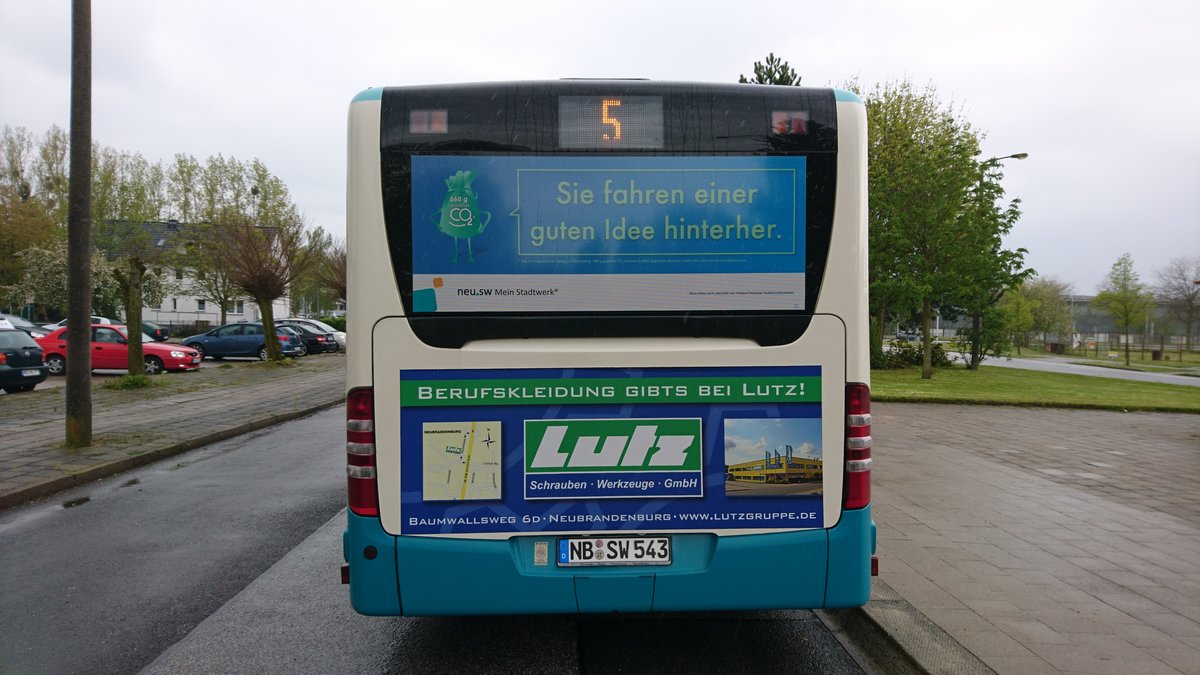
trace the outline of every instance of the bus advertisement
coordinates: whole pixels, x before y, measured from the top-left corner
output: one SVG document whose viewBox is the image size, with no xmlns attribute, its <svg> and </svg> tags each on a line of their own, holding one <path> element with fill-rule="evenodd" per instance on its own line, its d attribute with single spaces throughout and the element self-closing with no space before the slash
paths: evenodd
<svg viewBox="0 0 1200 675">
<path fill-rule="evenodd" d="M 840 607 L 866 603 L 874 564 L 875 528 L 870 516 L 871 455 L 866 303 L 865 112 L 857 97 L 842 90 L 615 80 L 570 80 L 370 89 L 356 97 L 350 108 L 347 241 L 348 290 L 347 472 L 350 508 L 342 573 L 356 611 L 375 616 Z M 755 582 L 764 566 L 788 570 L 785 581 Z"/>
</svg>

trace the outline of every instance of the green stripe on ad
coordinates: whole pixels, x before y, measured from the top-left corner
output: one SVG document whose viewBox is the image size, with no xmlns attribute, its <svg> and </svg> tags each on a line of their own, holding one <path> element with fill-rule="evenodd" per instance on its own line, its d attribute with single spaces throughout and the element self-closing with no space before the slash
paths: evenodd
<svg viewBox="0 0 1200 675">
<path fill-rule="evenodd" d="M 820 403 L 820 376 L 798 377 L 704 377 L 547 379 L 493 380 L 410 380 L 401 382 L 401 405 L 408 407 L 436 406 L 441 407 L 491 405 L 530 405 L 659 403 Z"/>
</svg>

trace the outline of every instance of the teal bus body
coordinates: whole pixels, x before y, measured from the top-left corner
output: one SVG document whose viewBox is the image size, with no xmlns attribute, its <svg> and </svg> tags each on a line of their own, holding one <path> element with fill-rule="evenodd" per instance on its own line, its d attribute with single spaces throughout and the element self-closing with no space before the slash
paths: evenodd
<svg viewBox="0 0 1200 675">
<path fill-rule="evenodd" d="M 870 559 L 875 547 L 875 527 L 868 507 L 846 512 L 841 523 L 829 530 L 723 537 L 707 534 L 682 535 L 675 544 L 678 560 L 669 571 L 598 567 L 583 574 L 569 568 L 538 570 L 525 563 L 536 538 L 520 537 L 502 541 L 480 541 L 397 537 L 382 531 L 378 519 L 351 515 L 343 539 L 343 556 L 351 563 L 350 596 L 353 607 L 362 614 L 381 616 L 664 611 L 855 607 L 865 604 L 870 594 Z M 781 575 L 760 572 L 764 560 L 786 560 L 787 568 Z M 380 553 L 368 560 L 362 552 L 369 545 Z"/>
<path fill-rule="evenodd" d="M 361 614 L 389 616 L 683 611 L 861 606 L 869 597 L 876 541 L 870 502 L 871 451 L 867 346 L 865 116 L 861 100 L 842 90 L 621 81 L 561 81 L 370 89 L 351 103 L 347 205 L 348 305 L 347 452 L 349 515 L 342 546 L 352 606 Z M 759 483 L 738 477 L 802 461 L 809 471 L 777 471 Z"/>
</svg>

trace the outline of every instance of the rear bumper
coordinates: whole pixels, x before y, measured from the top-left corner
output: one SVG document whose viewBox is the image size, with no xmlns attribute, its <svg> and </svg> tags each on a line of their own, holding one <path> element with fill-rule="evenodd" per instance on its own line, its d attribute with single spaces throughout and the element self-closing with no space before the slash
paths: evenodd
<svg viewBox="0 0 1200 675">
<path fill-rule="evenodd" d="M 40 365 L 0 367 L 0 387 L 13 387 L 34 385 L 39 384 L 48 378 L 48 367 Z M 29 371 L 36 371 L 35 375 L 24 375 Z"/>
<path fill-rule="evenodd" d="M 379 519 L 350 515 L 343 539 L 344 559 L 349 563 L 351 604 L 358 612 L 370 615 L 455 615 L 478 614 L 677 611 L 739 609 L 859 607 L 869 599 L 871 558 L 875 548 L 875 526 L 868 508 L 843 512 L 839 525 L 829 529 L 722 537 L 700 533 L 672 534 L 674 561 L 665 567 L 557 568 L 552 555 L 546 565 L 535 564 L 535 545 L 544 541 L 553 553 L 555 536 L 528 536 L 499 541 L 395 536 L 383 531 Z"/>
</svg>

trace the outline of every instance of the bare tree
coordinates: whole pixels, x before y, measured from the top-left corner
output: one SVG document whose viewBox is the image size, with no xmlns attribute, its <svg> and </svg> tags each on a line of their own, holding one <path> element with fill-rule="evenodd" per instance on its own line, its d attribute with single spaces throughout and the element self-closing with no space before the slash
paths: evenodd
<svg viewBox="0 0 1200 675">
<path fill-rule="evenodd" d="M 328 246 L 324 247 L 316 268 L 317 277 L 321 284 L 333 289 L 339 299 L 346 300 L 347 294 L 347 254 L 345 242 L 342 238 L 330 241 Z"/>
<path fill-rule="evenodd" d="M 298 214 L 293 213 L 287 217 L 274 219 L 272 226 L 260 226 L 249 217 L 239 214 L 230 214 L 214 227 L 216 234 L 211 243 L 225 261 L 231 279 L 248 295 L 253 298 L 261 313 L 268 356 L 272 360 L 281 360 L 280 346 L 275 337 L 273 301 L 285 295 L 294 281 L 308 270 L 315 260 L 312 238 Z"/>
<path fill-rule="evenodd" d="M 1179 257 L 1173 259 L 1165 266 L 1155 272 L 1156 283 L 1155 291 L 1160 304 L 1164 306 L 1169 316 L 1183 325 L 1185 337 L 1185 349 L 1191 350 L 1193 339 L 1193 329 L 1200 314 L 1200 257 Z"/>
<path fill-rule="evenodd" d="M 188 226 L 187 260 L 192 271 L 191 290 L 196 297 L 209 300 L 219 307 L 220 317 L 219 324 L 227 324 L 227 312 L 230 305 L 242 295 L 242 291 L 234 280 L 229 262 L 224 256 L 228 246 L 219 239 L 227 235 L 229 229 L 210 223 Z"/>
</svg>

